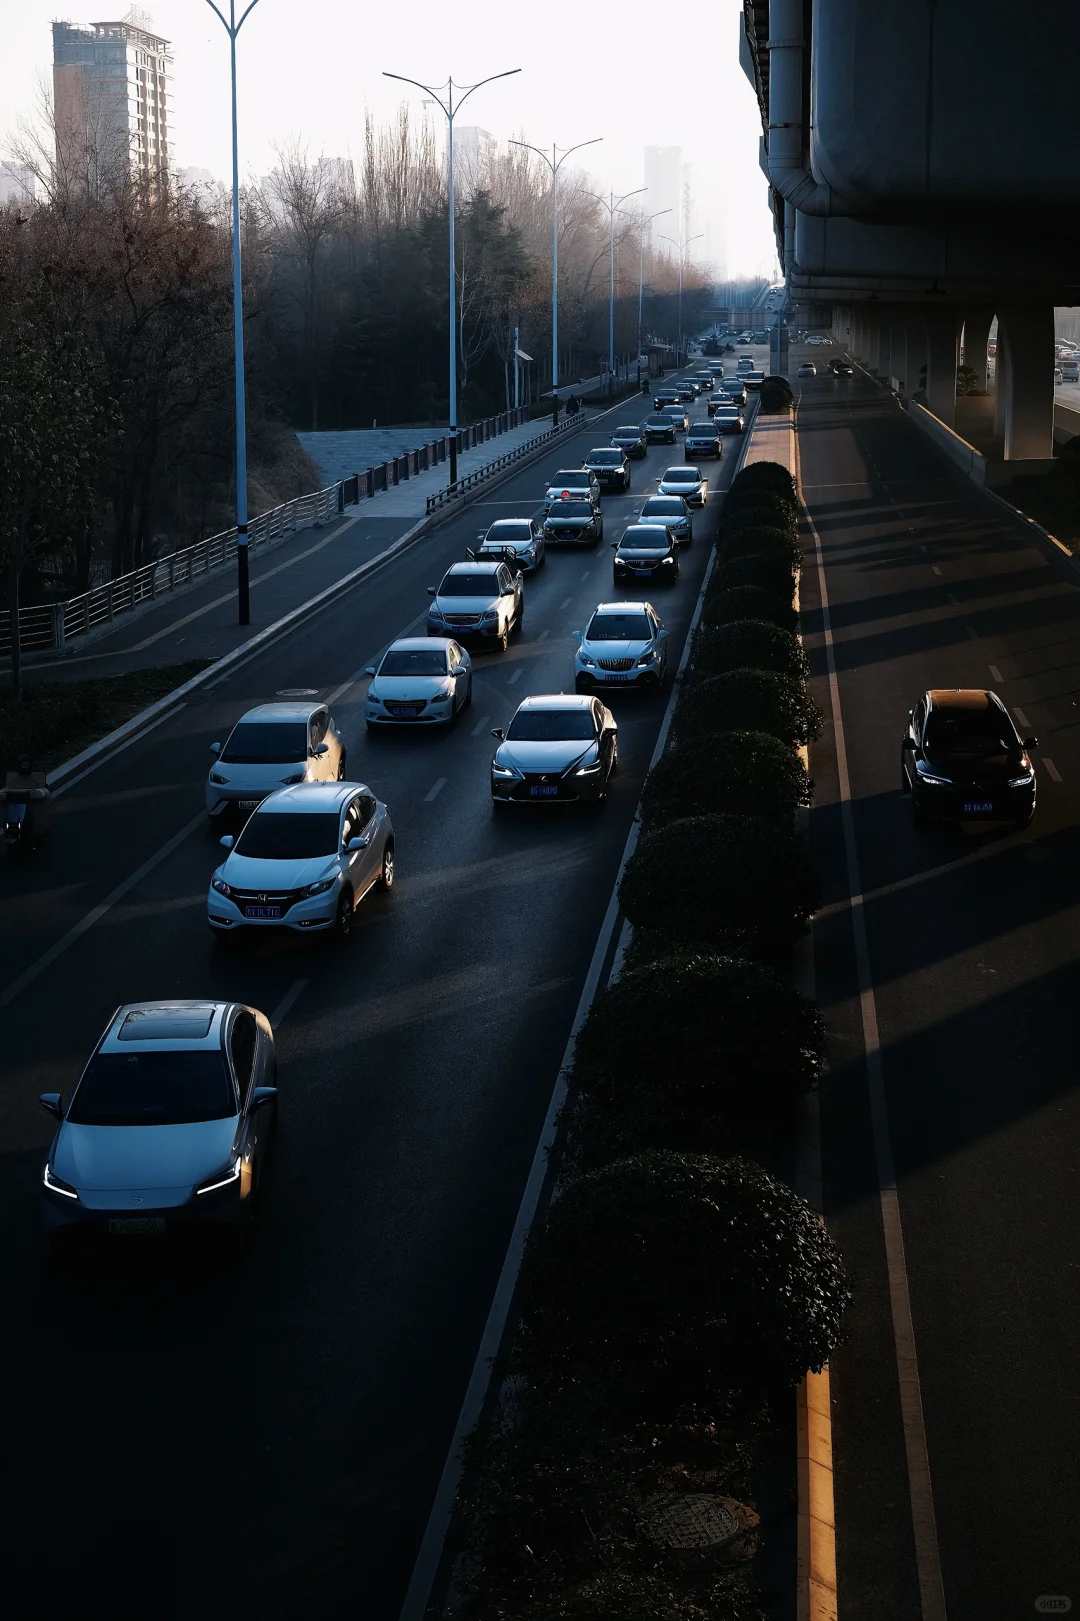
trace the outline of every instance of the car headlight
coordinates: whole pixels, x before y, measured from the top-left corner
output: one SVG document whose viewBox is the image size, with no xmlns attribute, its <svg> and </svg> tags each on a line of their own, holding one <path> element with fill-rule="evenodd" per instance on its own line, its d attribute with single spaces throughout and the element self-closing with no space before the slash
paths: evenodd
<svg viewBox="0 0 1080 1621">
<path fill-rule="evenodd" d="M 666 566 L 674 566 L 675 562 L 675 559 L 673 555 L 667 555 L 662 560 L 662 564 Z"/>
<path fill-rule="evenodd" d="M 327 892 L 334 886 L 337 880 L 336 876 L 319 881 L 306 886 L 303 892 L 304 898 L 310 898 Z"/>
<path fill-rule="evenodd" d="M 496 762 L 492 762 L 492 776 L 499 779 L 510 779 L 519 777 L 520 773 L 514 768 Z"/>
<path fill-rule="evenodd" d="M 928 786 L 952 786 L 951 779 L 932 771 L 925 763 L 916 761 L 916 769 L 920 782 Z"/>
<path fill-rule="evenodd" d="M 637 661 L 637 667 L 640 668 L 646 667 L 654 661 L 656 656 L 655 651 L 650 649 L 643 654 L 641 658 Z"/>
<path fill-rule="evenodd" d="M 222 878 L 220 874 L 215 873 L 211 880 L 211 886 L 213 890 L 226 897 L 230 897 L 232 893 L 231 886 Z"/>
<path fill-rule="evenodd" d="M 596 661 L 590 656 L 583 651 L 579 655 L 580 660 L 583 665 L 589 668 L 596 668 Z"/>
<path fill-rule="evenodd" d="M 428 615 L 430 619 L 442 620 L 444 616 L 443 611 L 437 604 L 433 604 L 429 606 Z"/>
<path fill-rule="evenodd" d="M 225 1189 L 240 1182 L 241 1174 L 241 1159 L 238 1155 L 226 1168 L 197 1186 L 195 1190 L 197 1196 Z"/>
<path fill-rule="evenodd" d="M 578 768 L 574 775 L 579 777 L 594 774 L 600 770 L 602 761 L 598 758 Z"/>
<path fill-rule="evenodd" d="M 1008 780 L 1008 787 L 1015 788 L 1028 786 L 1034 781 L 1034 771 L 1030 768 L 1026 774 L 1020 775 Z"/>
<path fill-rule="evenodd" d="M 300 771 L 281 779 L 284 785 L 295 785 L 303 782 L 306 778 L 306 771 Z"/>
<path fill-rule="evenodd" d="M 498 616 L 498 610 L 494 608 L 490 608 L 482 613 L 481 618 L 481 622 L 488 622 L 497 620 Z"/>
<path fill-rule="evenodd" d="M 59 1194 L 71 1200 L 78 1201 L 79 1197 L 77 1191 L 64 1181 L 55 1176 L 50 1165 L 46 1162 L 43 1174 L 43 1185 L 48 1191 Z"/>
<path fill-rule="evenodd" d="M 211 771 L 209 775 L 209 781 L 216 785 L 225 785 L 229 780 L 218 773 Z"/>
</svg>

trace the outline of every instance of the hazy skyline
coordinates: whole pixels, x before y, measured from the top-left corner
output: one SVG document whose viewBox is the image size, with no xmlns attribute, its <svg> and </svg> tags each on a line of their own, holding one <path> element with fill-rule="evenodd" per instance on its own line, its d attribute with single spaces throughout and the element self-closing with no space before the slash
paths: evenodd
<svg viewBox="0 0 1080 1621">
<path fill-rule="evenodd" d="M 642 185 L 645 145 L 677 145 L 694 174 L 695 229 L 708 232 L 709 244 L 726 244 L 729 274 L 771 273 L 775 255 L 765 182 L 756 163 L 761 124 L 753 91 L 738 65 L 739 6 L 732 0 L 719 9 L 712 32 L 696 40 L 693 81 L 668 67 L 652 81 L 646 43 L 612 4 L 590 14 L 603 39 L 603 66 L 581 69 L 582 51 L 566 51 L 577 30 L 562 25 L 578 14 L 559 4 L 541 13 L 511 13 L 490 0 L 473 0 L 467 34 L 447 8 L 423 2 L 404 30 L 397 11 L 366 13 L 342 0 L 315 0 L 301 11 L 284 0 L 260 0 L 245 23 L 238 44 L 241 175 L 263 175 L 274 167 L 274 147 L 299 136 L 314 156 L 359 155 L 365 111 L 384 123 L 405 99 L 422 118 L 421 93 L 381 76 L 384 68 L 431 84 L 444 83 L 449 69 L 467 84 L 512 67 L 521 74 L 479 89 L 462 110 L 461 123 L 479 125 L 501 141 L 518 135 L 540 146 L 605 138 L 581 156 L 598 189 L 626 192 Z M 158 0 L 146 6 L 156 31 L 173 42 L 174 164 L 208 171 L 225 181 L 230 173 L 228 38 L 205 0 Z M 38 82 L 51 83 L 51 21 L 57 14 L 56 0 L 22 0 L 4 24 L 5 51 L 0 59 L 0 160 L 7 156 L 17 124 L 37 114 Z M 127 13 L 123 2 L 104 11 L 92 5 L 69 20 L 81 24 Z M 667 103 L 678 116 L 657 117 Z"/>
</svg>

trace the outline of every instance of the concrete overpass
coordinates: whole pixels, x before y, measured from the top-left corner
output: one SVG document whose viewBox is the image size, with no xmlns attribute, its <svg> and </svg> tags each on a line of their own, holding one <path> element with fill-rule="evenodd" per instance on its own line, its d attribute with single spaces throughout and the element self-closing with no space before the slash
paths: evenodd
<svg viewBox="0 0 1080 1621">
<path fill-rule="evenodd" d="M 1025 472 L 1049 466 L 1054 444 L 1054 307 L 1080 302 L 1080 103 L 1055 78 L 1054 41 L 1065 47 L 1078 36 L 1073 0 L 1048 0 L 1033 10 L 1005 0 L 902 0 L 885 7 L 872 0 L 745 0 L 741 57 L 759 99 L 762 121 L 761 164 L 770 188 L 778 248 L 792 301 L 820 307 L 855 356 L 904 396 L 914 397 L 946 426 L 977 433 L 988 459 L 1026 462 Z M 992 403 L 956 400 L 956 369 L 961 354 L 987 388 L 987 336 L 995 315 L 1000 329 Z"/>
</svg>

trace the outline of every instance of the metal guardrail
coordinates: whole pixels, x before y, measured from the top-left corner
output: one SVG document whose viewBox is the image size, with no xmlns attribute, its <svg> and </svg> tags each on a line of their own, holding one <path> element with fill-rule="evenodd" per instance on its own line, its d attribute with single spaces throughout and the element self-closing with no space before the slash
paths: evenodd
<svg viewBox="0 0 1080 1621">
<path fill-rule="evenodd" d="M 569 429 L 581 425 L 584 412 L 562 418 L 557 427 L 553 427 L 523 443 L 489 463 L 459 478 L 455 486 L 445 488 L 427 497 L 426 508 L 427 516 L 448 502 L 467 492 L 505 467 L 511 465 L 544 444 L 552 441 Z"/>
<path fill-rule="evenodd" d="M 451 436 L 446 435 L 354 475 L 358 479 L 359 497 L 373 497 L 377 492 L 392 489 L 409 478 L 447 461 Z M 530 419 L 530 407 L 516 407 L 459 430 L 457 434 L 457 452 L 461 454 L 518 427 Z"/>
</svg>

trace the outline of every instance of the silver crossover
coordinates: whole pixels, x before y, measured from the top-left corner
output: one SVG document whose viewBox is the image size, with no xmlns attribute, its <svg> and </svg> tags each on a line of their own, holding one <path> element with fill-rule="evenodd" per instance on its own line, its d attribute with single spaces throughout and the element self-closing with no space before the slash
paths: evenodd
<svg viewBox="0 0 1080 1621">
<path fill-rule="evenodd" d="M 472 698 L 472 665 L 468 654 L 454 639 L 425 637 L 395 639 L 376 666 L 369 666 L 365 672 L 371 677 L 365 702 L 365 720 L 369 729 L 399 725 L 428 726 L 449 726 Z"/>
<path fill-rule="evenodd" d="M 663 685 L 667 668 L 668 635 L 652 605 L 644 600 L 598 603 L 585 631 L 573 633 L 579 645 L 575 658 L 575 689 L 580 693 L 618 686 L 639 689 L 656 689 Z"/>
<path fill-rule="evenodd" d="M 222 820 L 230 811 L 249 812 L 281 786 L 337 780 L 345 774 L 346 752 L 328 707 L 318 701 L 266 703 L 248 711 L 240 718 L 224 744 L 212 743 L 210 752 L 215 757 L 206 782 L 206 809 L 212 820 Z"/>
<path fill-rule="evenodd" d="M 491 763 L 491 790 L 493 805 L 559 803 L 602 802 L 606 799 L 609 779 L 618 762 L 617 726 L 611 711 L 598 698 L 581 695 L 558 694 L 524 699 L 507 729 L 492 729 L 500 744 Z"/>
<path fill-rule="evenodd" d="M 351 933 L 354 910 L 375 884 L 390 890 L 395 879 L 395 840 L 387 807 L 362 783 L 329 784 L 306 790 L 286 789 L 271 797 L 250 817 L 236 842 L 228 836 L 220 841 L 230 854 L 212 876 L 207 901 L 209 926 L 216 936 L 262 928 L 287 928 L 299 933 L 335 932 L 343 940 Z"/>
<path fill-rule="evenodd" d="M 505 564 L 486 559 L 475 563 L 464 562 L 451 565 L 439 587 L 428 587 L 429 595 L 435 598 L 428 611 L 427 631 L 430 636 L 495 645 L 505 652 L 512 630 L 520 626 L 523 612 L 522 572 Z"/>
<path fill-rule="evenodd" d="M 115 1237 L 160 1236 L 195 1222 L 247 1226 L 254 1213 L 260 1177 L 276 1118 L 277 1098 L 274 1038 L 267 1017 L 250 1006 L 222 1001 L 167 1001 L 125 1005 L 116 1012 L 91 1055 L 66 1109 L 61 1093 L 41 1094 L 41 1103 L 60 1121 L 41 1172 L 47 1231 L 86 1227 Z"/>
</svg>

